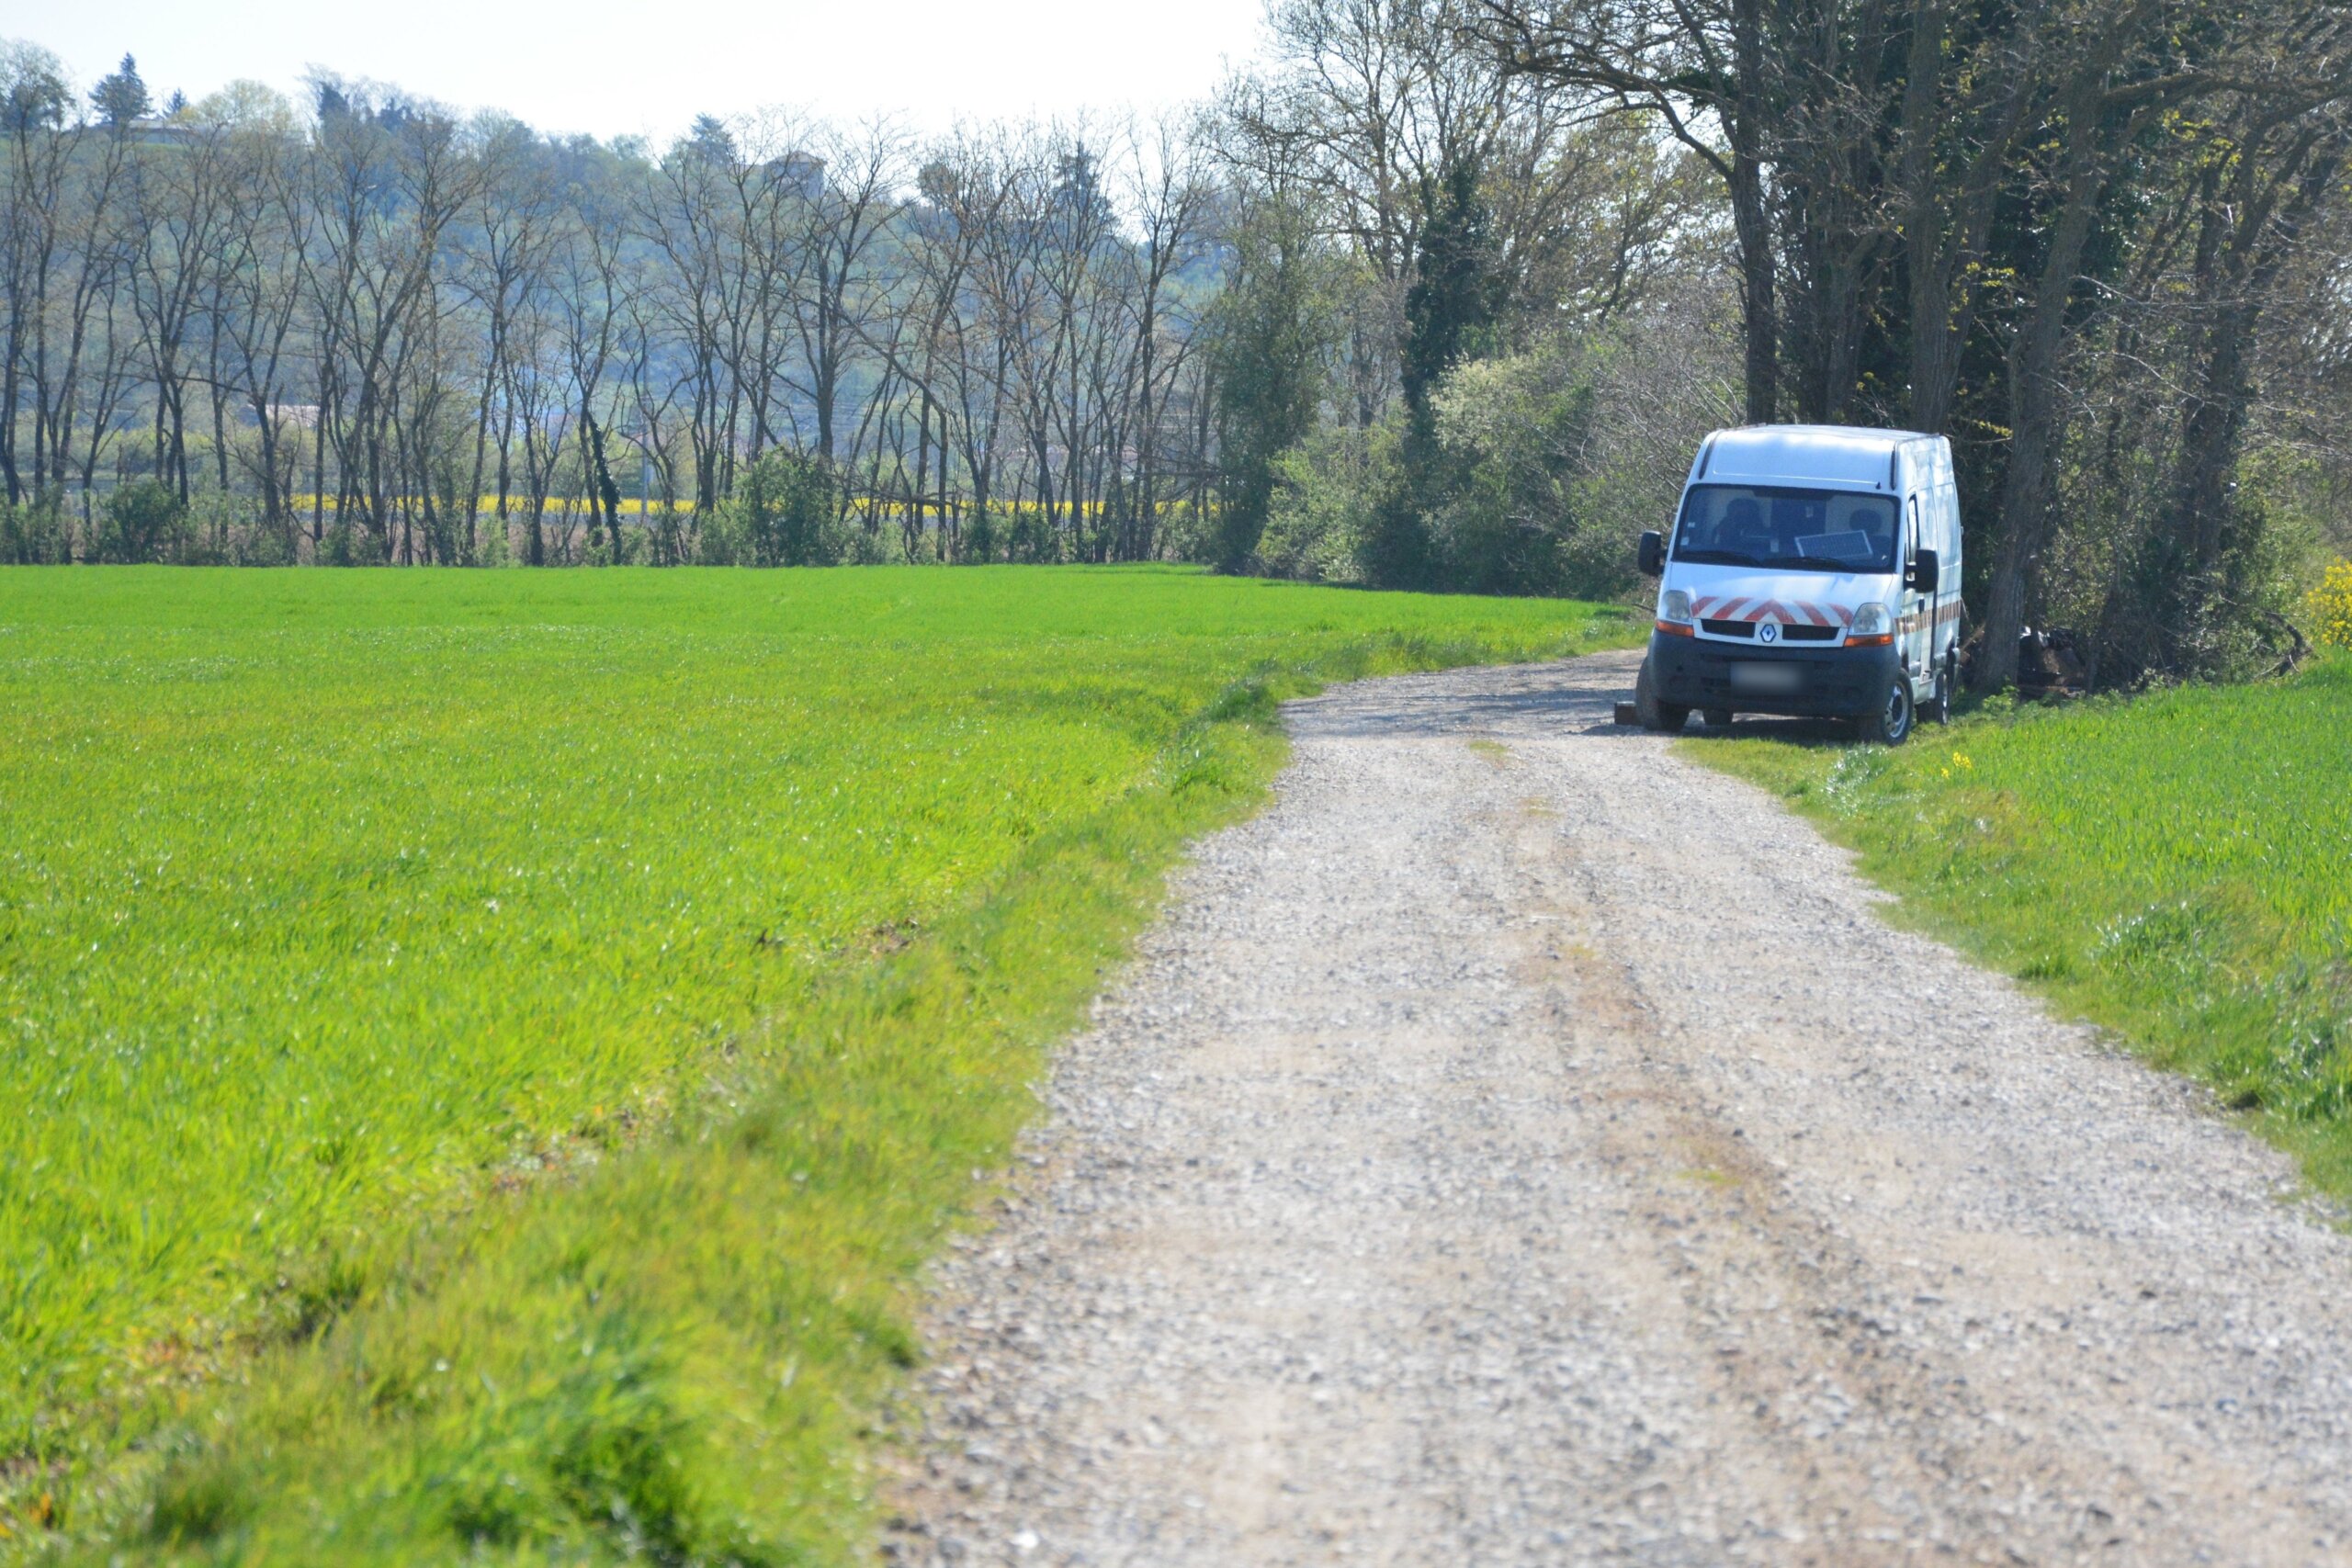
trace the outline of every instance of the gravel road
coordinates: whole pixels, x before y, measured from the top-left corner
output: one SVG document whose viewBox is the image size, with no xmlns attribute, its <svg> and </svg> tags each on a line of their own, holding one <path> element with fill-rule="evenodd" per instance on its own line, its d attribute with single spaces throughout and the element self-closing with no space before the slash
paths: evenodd
<svg viewBox="0 0 2352 1568">
<path fill-rule="evenodd" d="M 993 1224 L 941 1264 L 929 1365 L 883 1553 L 910 1563 L 2268 1562 L 2352 1562 L 2352 1243 L 2296 1201 L 2288 1163 L 2221 1121 L 2197 1091 L 2138 1066 L 1939 945 L 1884 924 L 1847 857 L 1753 788 L 1675 759 L 1660 739 L 1608 725 L 1634 656 L 1365 682 L 1290 707 L 1296 752 L 1270 810 L 1201 844 L 1166 918 L 1056 1064 L 1043 1117 Z"/>
</svg>

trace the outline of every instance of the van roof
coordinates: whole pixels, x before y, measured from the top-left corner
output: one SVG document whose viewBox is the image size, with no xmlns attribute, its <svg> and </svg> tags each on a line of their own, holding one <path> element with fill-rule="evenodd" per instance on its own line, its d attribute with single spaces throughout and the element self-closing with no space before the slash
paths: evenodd
<svg viewBox="0 0 2352 1568">
<path fill-rule="evenodd" d="M 1935 439 L 1916 432 L 1848 426 L 1777 424 L 1748 426 L 1716 432 L 1702 447 L 1703 473 L 1694 465 L 1693 480 L 1723 479 L 1804 479 L 1889 488 L 1892 453 L 1906 443 Z"/>
</svg>

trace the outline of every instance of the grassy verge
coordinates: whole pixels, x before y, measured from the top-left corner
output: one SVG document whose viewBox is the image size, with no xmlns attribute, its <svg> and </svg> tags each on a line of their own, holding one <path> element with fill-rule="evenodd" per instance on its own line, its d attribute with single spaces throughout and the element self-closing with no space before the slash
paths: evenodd
<svg viewBox="0 0 2352 1568">
<path fill-rule="evenodd" d="M 0 1555 L 168 1561 L 846 1561 L 864 1537 L 868 1414 L 911 1351 L 904 1314 L 912 1270 L 1003 1156 L 1046 1052 L 1132 936 L 1186 839 L 1252 807 L 1281 755 L 1272 704 L 1321 680 L 1627 641 L 1624 626 L 1581 606 L 1297 590 L 1162 571 L 902 571 L 748 574 L 0 574 L 0 655 L 21 720 L 0 741 L 0 1010 L 21 1070 L 0 1089 Z"/>
<path fill-rule="evenodd" d="M 2154 1063 L 2202 1078 L 2266 1135 L 2297 1154 L 2319 1190 L 2352 1196 L 2352 659 L 2339 657 L 2288 681 L 2243 686 L 2182 688 L 2132 700 L 1980 713 L 1942 730 L 1929 726 L 1900 750 L 1758 739 L 1684 741 L 1683 754 L 1766 785 L 1860 855 L 1864 873 L 1904 897 L 1903 916 L 2049 996 L 2065 1010 L 2109 1027 Z"/>
</svg>

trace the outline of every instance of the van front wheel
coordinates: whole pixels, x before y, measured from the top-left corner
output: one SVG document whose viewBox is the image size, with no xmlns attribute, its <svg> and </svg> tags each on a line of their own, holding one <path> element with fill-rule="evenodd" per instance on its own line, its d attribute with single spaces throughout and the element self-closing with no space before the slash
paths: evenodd
<svg viewBox="0 0 2352 1568">
<path fill-rule="evenodd" d="M 1890 683 L 1884 702 L 1876 712 L 1860 716 L 1855 723 L 1858 736 L 1862 742 L 1890 746 L 1898 745 L 1907 739 L 1915 723 L 1916 710 L 1907 677 L 1898 674 Z"/>
<path fill-rule="evenodd" d="M 1643 728 L 1654 731 L 1670 733 L 1679 732 L 1686 725 L 1690 712 L 1689 706 L 1663 703 L 1657 697 L 1648 662 L 1645 659 L 1637 675 L 1634 696 L 1635 716 Z"/>
</svg>

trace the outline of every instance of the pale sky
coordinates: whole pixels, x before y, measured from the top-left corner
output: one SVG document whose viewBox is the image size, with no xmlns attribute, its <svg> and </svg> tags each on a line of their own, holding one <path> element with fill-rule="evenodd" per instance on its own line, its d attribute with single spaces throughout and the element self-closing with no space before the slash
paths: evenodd
<svg viewBox="0 0 2352 1568">
<path fill-rule="evenodd" d="M 1125 5 L 1082 0 L 846 0 L 830 5 L 803 0 L 0 0 L 0 37 L 35 42 L 60 55 L 84 89 L 130 51 L 158 102 L 176 87 L 197 100 L 233 78 L 255 78 L 300 100 L 301 76 L 311 65 L 387 83 L 463 109 L 501 107 L 544 131 L 646 135 L 662 144 L 703 111 L 728 116 L 781 104 L 849 119 L 891 110 L 914 130 L 942 130 L 956 121 L 1114 113 L 1176 106 L 1208 92 L 1228 62 L 1242 62 L 1258 39 L 1261 0 L 1166 0 Z"/>
</svg>

